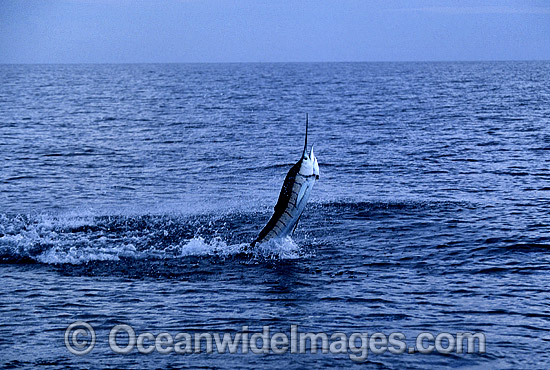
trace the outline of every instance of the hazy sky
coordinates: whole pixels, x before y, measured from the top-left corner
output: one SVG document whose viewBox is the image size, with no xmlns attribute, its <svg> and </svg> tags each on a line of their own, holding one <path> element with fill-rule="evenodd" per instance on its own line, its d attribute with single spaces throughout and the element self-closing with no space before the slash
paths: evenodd
<svg viewBox="0 0 550 370">
<path fill-rule="evenodd" d="M 478 1 L 412 0 L 405 1 L 329 0 L 121 0 L 0 0 L 0 63 L 193 62 L 346 61 L 469 60 L 517 60 L 550 59 L 550 1 Z"/>
</svg>

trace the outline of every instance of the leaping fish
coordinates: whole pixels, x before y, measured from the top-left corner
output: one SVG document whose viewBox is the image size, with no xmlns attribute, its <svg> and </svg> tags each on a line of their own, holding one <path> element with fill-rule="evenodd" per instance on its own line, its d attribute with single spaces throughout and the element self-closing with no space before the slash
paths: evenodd
<svg viewBox="0 0 550 370">
<path fill-rule="evenodd" d="M 274 213 L 266 225 L 261 231 L 256 239 L 250 245 L 254 246 L 258 243 L 264 242 L 274 238 L 283 238 L 295 231 L 298 222 L 303 212 L 315 182 L 319 177 L 319 166 L 316 158 L 313 152 L 313 145 L 308 155 L 307 151 L 308 116 L 306 113 L 306 130 L 305 141 L 301 159 L 289 170 L 284 181 L 277 203 L 274 208 Z"/>
</svg>

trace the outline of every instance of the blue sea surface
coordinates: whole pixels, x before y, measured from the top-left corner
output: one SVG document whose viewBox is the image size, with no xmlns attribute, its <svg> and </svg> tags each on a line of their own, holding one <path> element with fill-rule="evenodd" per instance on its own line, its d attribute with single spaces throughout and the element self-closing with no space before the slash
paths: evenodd
<svg viewBox="0 0 550 370">
<path fill-rule="evenodd" d="M 417 369 L 547 369 L 550 355 L 550 62 L 467 62 L 459 63 L 140 64 L 116 65 L 0 65 L 0 367 L 16 369 L 191 368 L 303 369 L 308 368 Z M 301 332 L 404 333 L 410 346 L 419 333 L 484 333 L 487 353 L 370 353 L 364 362 L 351 361 L 347 354 L 317 353 L 293 354 L 159 354 L 114 354 L 107 343 L 110 329 L 117 324 L 129 324 L 138 332 L 236 333 L 244 326 L 257 333 L 267 324 L 273 332 L 287 332 L 296 324 Z M 301 157 L 306 111 L 310 118 L 309 143 L 314 145 L 321 175 L 292 240 L 265 245 L 249 253 L 243 253 L 270 217 L 288 168 Z M 97 331 L 97 346 L 85 356 L 70 354 L 64 342 L 65 329 L 75 321 L 86 321 Z"/>
</svg>

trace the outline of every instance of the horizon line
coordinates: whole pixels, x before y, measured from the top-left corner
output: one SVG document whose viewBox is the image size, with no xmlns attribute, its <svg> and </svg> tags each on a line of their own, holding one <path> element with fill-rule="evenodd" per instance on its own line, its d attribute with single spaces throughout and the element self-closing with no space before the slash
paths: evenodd
<svg viewBox="0 0 550 370">
<path fill-rule="evenodd" d="M 325 63 L 329 64 L 348 63 L 471 63 L 494 62 L 549 62 L 550 59 L 468 59 L 448 60 L 444 59 L 438 60 L 377 60 L 355 61 L 216 61 L 212 62 L 206 61 L 184 61 L 180 62 L 176 61 L 154 62 L 137 61 L 135 62 L 0 62 L 0 65 L 121 65 L 144 64 L 318 64 Z"/>
</svg>

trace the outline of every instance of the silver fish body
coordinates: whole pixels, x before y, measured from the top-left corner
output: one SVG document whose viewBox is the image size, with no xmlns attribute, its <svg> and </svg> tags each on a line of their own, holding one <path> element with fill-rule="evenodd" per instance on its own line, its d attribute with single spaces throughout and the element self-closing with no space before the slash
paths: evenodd
<svg viewBox="0 0 550 370">
<path fill-rule="evenodd" d="M 282 187 L 277 203 L 274 208 L 274 213 L 268 222 L 251 245 L 267 241 L 274 238 L 283 238 L 293 233 L 309 199 L 311 192 L 316 180 L 319 178 L 319 166 L 312 147 L 309 155 L 307 152 L 307 115 L 306 118 L 306 138 L 302 157 L 288 172 Z"/>
</svg>

